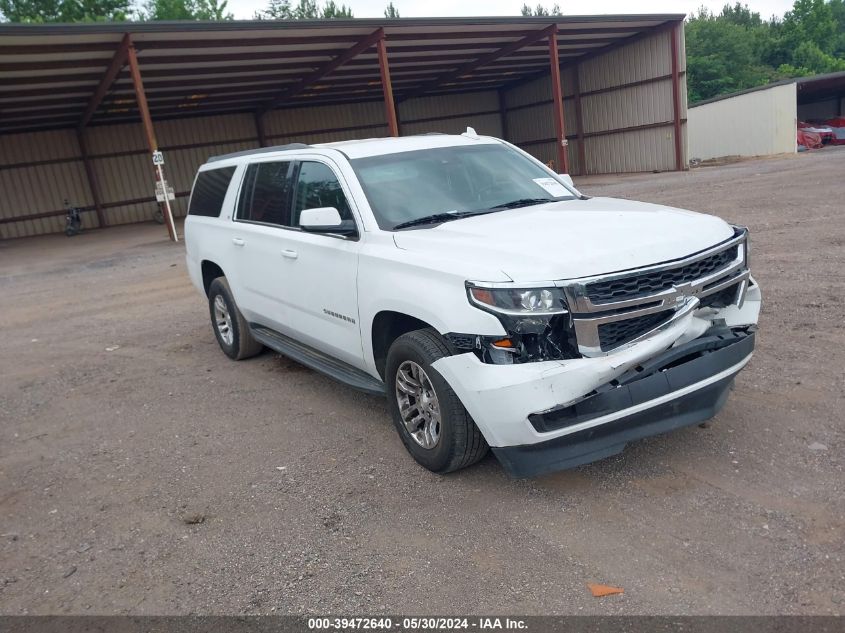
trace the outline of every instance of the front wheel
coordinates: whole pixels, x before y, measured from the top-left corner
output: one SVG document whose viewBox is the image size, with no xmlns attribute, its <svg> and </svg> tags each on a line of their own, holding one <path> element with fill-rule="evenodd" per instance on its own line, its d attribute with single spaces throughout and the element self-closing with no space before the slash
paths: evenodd
<svg viewBox="0 0 845 633">
<path fill-rule="evenodd" d="M 233 360 L 240 360 L 254 356 L 262 351 L 263 346 L 253 338 L 249 330 L 248 324 L 238 309 L 233 298 L 226 277 L 219 277 L 210 284 L 208 295 L 210 315 L 215 335 L 223 352 Z"/>
<path fill-rule="evenodd" d="M 410 332 L 399 337 L 391 346 L 387 356 L 385 380 L 391 416 L 406 448 L 418 463 L 433 472 L 446 473 L 466 467 L 478 461 L 486 455 L 488 446 L 474 422 L 451 387 L 431 365 L 439 359 L 451 354 L 440 334 L 431 329 Z"/>
</svg>

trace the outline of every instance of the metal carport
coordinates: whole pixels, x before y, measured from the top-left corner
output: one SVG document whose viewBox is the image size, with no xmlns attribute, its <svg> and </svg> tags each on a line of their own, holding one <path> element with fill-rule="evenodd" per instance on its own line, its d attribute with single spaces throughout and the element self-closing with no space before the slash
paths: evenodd
<svg viewBox="0 0 845 633">
<path fill-rule="evenodd" d="M 161 149 L 167 156 L 168 180 L 175 190 L 174 213 L 181 216 L 195 169 L 208 155 L 297 140 L 309 142 L 436 131 L 455 132 L 471 124 L 481 132 L 504 137 L 560 169 L 578 174 L 685 168 L 684 130 L 686 111 L 682 22 L 684 15 L 659 15 L 375 20 L 361 19 L 306 22 L 122 23 L 62 25 L 0 25 L 0 237 L 13 237 L 61 230 L 64 198 L 85 210 L 87 227 L 147 220 L 155 208 L 150 153 Z"/>
</svg>

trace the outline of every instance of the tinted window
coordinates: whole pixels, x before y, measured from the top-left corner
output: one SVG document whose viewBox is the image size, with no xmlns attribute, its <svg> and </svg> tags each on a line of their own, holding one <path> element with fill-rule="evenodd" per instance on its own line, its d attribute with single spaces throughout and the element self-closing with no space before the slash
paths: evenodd
<svg viewBox="0 0 845 633">
<path fill-rule="evenodd" d="M 257 163 L 248 166 L 238 206 L 237 219 L 280 225 L 288 225 L 290 217 L 290 179 L 291 163 L 286 161 Z"/>
<path fill-rule="evenodd" d="M 299 214 L 305 209 L 325 207 L 333 207 L 338 210 L 342 220 L 353 219 L 349 206 L 338 179 L 330 168 L 322 163 L 305 161 L 301 163 L 298 181 L 292 226 L 299 226 Z"/>
<path fill-rule="evenodd" d="M 235 170 L 234 166 L 203 171 L 198 174 L 191 197 L 188 214 L 212 217 L 218 217 L 222 209 L 223 201 L 230 182 Z"/>
</svg>

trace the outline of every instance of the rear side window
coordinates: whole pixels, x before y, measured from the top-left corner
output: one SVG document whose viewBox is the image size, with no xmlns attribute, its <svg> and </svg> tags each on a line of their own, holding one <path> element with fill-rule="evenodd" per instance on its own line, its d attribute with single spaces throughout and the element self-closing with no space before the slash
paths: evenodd
<svg viewBox="0 0 845 633">
<path fill-rule="evenodd" d="M 216 217 L 220 215 L 227 190 L 235 170 L 234 166 L 202 171 L 198 174 L 191 197 L 188 213 L 192 215 L 211 217 Z"/>
<path fill-rule="evenodd" d="M 283 226 L 288 223 L 290 216 L 290 176 L 292 163 L 289 161 L 256 163 L 248 166 L 238 206 L 237 219 Z"/>
</svg>

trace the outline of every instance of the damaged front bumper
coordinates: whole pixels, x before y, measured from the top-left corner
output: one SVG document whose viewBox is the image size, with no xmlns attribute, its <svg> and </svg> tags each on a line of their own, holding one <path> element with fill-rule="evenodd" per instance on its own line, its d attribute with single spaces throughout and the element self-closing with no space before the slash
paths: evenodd
<svg viewBox="0 0 845 633">
<path fill-rule="evenodd" d="M 443 358 L 432 364 L 454 389 L 504 467 L 515 477 L 528 477 L 585 464 L 622 451 L 627 442 L 702 421 L 715 415 L 725 402 L 733 378 L 751 358 L 755 339 L 753 331 L 759 313 L 760 299 L 759 289 L 755 284 L 741 309 L 734 305 L 721 311 L 701 310 L 678 319 L 670 327 L 626 349 L 598 357 L 503 366 L 483 363 L 471 352 Z"/>
</svg>

